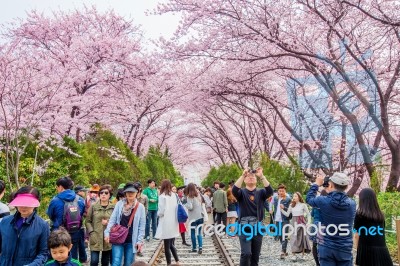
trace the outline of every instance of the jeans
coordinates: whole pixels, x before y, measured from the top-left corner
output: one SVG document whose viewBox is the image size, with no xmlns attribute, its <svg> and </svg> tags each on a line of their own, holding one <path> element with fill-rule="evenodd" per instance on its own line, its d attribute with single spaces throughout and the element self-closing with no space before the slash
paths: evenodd
<svg viewBox="0 0 400 266">
<path fill-rule="evenodd" d="M 204 222 L 203 218 L 201 218 L 197 220 L 192 222 L 190 225 L 191 235 L 192 246 L 192 250 L 196 250 L 196 235 L 197 233 L 197 238 L 200 250 L 202 247 L 202 227 L 198 227 L 196 233 L 196 227 L 203 224 Z"/>
<path fill-rule="evenodd" d="M 70 252 L 71 257 L 78 260 L 78 251 L 79 245 L 81 238 L 81 231 L 76 231 L 78 232 L 70 233 L 71 239 L 73 245 Z"/>
<path fill-rule="evenodd" d="M 145 238 L 148 238 L 146 237 L 150 236 L 150 223 L 151 221 L 152 229 L 152 235 L 154 239 L 154 237 L 156 232 L 157 226 L 157 210 L 148 210 L 148 212 L 146 218 L 145 234 Z"/>
<path fill-rule="evenodd" d="M 227 224 L 227 212 L 219 213 L 217 211 L 216 216 L 216 224 L 221 224 L 222 222 L 225 226 L 226 228 Z"/>
<path fill-rule="evenodd" d="M 351 251 L 347 252 L 319 245 L 318 246 L 318 253 L 320 265 L 327 266 L 353 266 L 353 259 Z"/>
<path fill-rule="evenodd" d="M 133 247 L 132 243 L 126 243 L 122 244 L 113 244 L 112 247 L 112 266 L 121 266 L 122 261 L 122 257 L 124 257 L 124 262 L 123 266 L 131 266 L 135 259 L 135 255 L 133 252 Z"/>
<path fill-rule="evenodd" d="M 101 259 L 101 266 L 109 266 L 110 264 L 110 260 L 111 250 L 107 250 L 109 251 L 101 251 L 102 252 Z M 90 262 L 90 266 L 98 266 L 99 264 L 100 251 L 95 251 L 91 251 L 90 256 L 91 257 Z"/>
<path fill-rule="evenodd" d="M 287 226 L 284 231 L 285 231 L 286 234 L 284 235 L 286 236 L 285 239 L 282 238 L 282 234 L 279 237 L 280 242 L 282 247 L 282 253 L 286 253 L 287 251 L 287 247 L 288 241 L 287 234 L 289 229 Z M 283 222 L 277 222 L 275 223 L 278 229 L 280 225 L 282 228 L 282 232 L 283 234 L 283 227 L 287 224 L 289 224 L 288 220 Z"/>
<path fill-rule="evenodd" d="M 81 228 L 80 230 L 80 234 L 78 242 L 78 243 L 79 261 L 82 262 L 82 263 L 87 261 L 87 257 L 85 245 L 85 232 L 84 228 Z"/>
<path fill-rule="evenodd" d="M 170 238 L 172 239 L 164 239 L 164 248 L 166 260 L 167 261 L 167 265 L 171 264 L 171 252 L 176 262 L 179 261 L 178 254 L 177 256 L 177 251 L 175 247 L 173 241 L 174 243 L 174 238 Z"/>
<path fill-rule="evenodd" d="M 258 265 L 261 248 L 262 244 L 263 236 L 261 235 L 254 235 L 250 240 L 246 241 L 247 236 L 241 234 L 239 237 L 240 245 L 241 249 L 240 262 L 240 266 L 256 266 Z"/>
</svg>

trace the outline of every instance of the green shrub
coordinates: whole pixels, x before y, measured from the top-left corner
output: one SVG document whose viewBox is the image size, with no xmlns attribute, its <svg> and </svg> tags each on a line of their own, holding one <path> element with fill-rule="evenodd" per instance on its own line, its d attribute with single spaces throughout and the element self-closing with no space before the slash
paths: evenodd
<svg viewBox="0 0 400 266">
<path fill-rule="evenodd" d="M 396 228 L 394 222 L 395 219 L 398 218 L 400 219 L 400 210 L 399 206 L 400 192 L 383 192 L 378 194 L 378 199 L 379 205 L 381 209 L 385 216 L 386 230 L 396 231 Z M 395 261 L 399 262 L 399 258 L 397 256 L 397 249 L 398 247 L 396 235 L 395 233 L 387 232 L 386 235 L 386 242 L 390 253 L 392 257 Z"/>
<path fill-rule="evenodd" d="M 54 140 L 48 140 L 46 144 L 38 147 L 35 140 L 31 140 L 20 161 L 18 174 L 19 186 L 32 185 L 39 188 L 42 198 L 41 205 L 38 209 L 39 214 L 46 219 L 45 212 L 52 198 L 57 194 L 55 186 L 57 179 L 63 176 L 69 175 L 76 185 L 88 186 L 95 183 L 101 184 L 110 184 L 114 189 L 121 183 L 125 183 L 129 181 L 140 181 L 146 187 L 148 177 L 156 178 L 157 182 L 165 178 L 169 179 L 177 186 L 183 185 L 183 178 L 174 167 L 167 148 L 163 151 L 158 147 L 151 147 L 144 159 L 137 157 L 124 142 L 110 131 L 103 128 L 99 125 L 94 125 L 90 133 L 83 142 L 78 143 L 73 139 L 66 136 L 63 140 L 63 146 L 59 147 Z M 11 185 L 8 180 L 5 165 L 4 154 L 0 149 L 0 178 L 6 182 L 8 188 L 12 187 L 13 189 L 17 187 L 12 176 Z M 36 150 L 37 154 L 36 162 L 40 171 L 33 172 Z M 7 188 L 4 201 L 8 201 L 8 196 L 11 191 Z"/>
<path fill-rule="evenodd" d="M 264 174 L 270 182 L 273 189 L 277 188 L 279 184 L 284 184 L 286 187 L 288 192 L 292 193 L 297 192 L 304 194 L 309 187 L 303 174 L 301 170 L 296 166 L 291 165 L 282 163 L 278 161 L 271 159 L 265 154 L 261 154 L 261 160 L 260 165 L 263 169 Z"/>
<path fill-rule="evenodd" d="M 259 164 L 263 169 L 263 173 L 267 178 L 273 188 L 277 188 L 278 185 L 282 183 L 286 185 L 288 192 L 294 192 L 298 191 L 303 195 L 308 188 L 306 180 L 302 172 L 298 167 L 284 164 L 278 161 L 270 159 L 266 154 L 261 154 L 260 157 Z M 226 184 L 232 180 L 236 181 L 241 175 L 243 171 L 238 165 L 234 164 L 223 164 L 218 167 L 212 167 L 209 172 L 206 178 L 203 180 L 201 184 L 203 187 L 212 186 L 213 182 L 217 180 Z M 258 187 L 263 186 L 259 180 Z"/>
<path fill-rule="evenodd" d="M 209 172 L 206 178 L 202 180 L 201 184 L 203 188 L 204 187 L 212 187 L 215 180 L 223 183 L 226 185 L 232 180 L 236 181 L 241 175 L 243 171 L 244 170 L 240 169 L 238 165 L 234 164 L 223 164 L 218 167 L 219 168 L 212 167 Z"/>
<path fill-rule="evenodd" d="M 167 148 L 163 152 L 159 146 L 151 146 L 143 160 L 143 162 L 146 166 L 150 173 L 146 176 L 156 180 L 157 185 L 160 185 L 163 179 L 168 179 L 176 186 L 182 186 L 184 183 L 183 178 L 180 174 L 174 167 L 170 157 L 171 157 Z M 145 184 L 141 184 L 145 186 L 147 182 Z"/>
</svg>

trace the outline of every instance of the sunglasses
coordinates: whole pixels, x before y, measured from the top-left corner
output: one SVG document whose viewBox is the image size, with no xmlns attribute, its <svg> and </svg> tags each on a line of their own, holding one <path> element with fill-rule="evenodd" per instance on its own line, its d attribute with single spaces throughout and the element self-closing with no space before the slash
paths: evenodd
<svg viewBox="0 0 400 266">
<path fill-rule="evenodd" d="M 110 193 L 107 191 L 102 191 L 99 193 L 100 195 L 103 194 L 108 195 Z"/>
</svg>

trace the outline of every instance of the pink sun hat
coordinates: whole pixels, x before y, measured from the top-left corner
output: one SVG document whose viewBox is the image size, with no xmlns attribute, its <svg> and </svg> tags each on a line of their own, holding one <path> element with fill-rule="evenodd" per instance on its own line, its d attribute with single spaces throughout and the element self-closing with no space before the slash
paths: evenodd
<svg viewBox="0 0 400 266">
<path fill-rule="evenodd" d="M 18 207 L 39 207 L 40 205 L 39 201 L 34 195 L 30 194 L 18 194 L 10 203 L 9 205 L 11 206 Z"/>
</svg>

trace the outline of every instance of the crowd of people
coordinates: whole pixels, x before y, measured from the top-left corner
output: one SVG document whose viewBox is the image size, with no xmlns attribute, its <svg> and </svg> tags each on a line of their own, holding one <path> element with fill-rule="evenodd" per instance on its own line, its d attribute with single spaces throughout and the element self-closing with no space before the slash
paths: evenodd
<svg viewBox="0 0 400 266">
<path fill-rule="evenodd" d="M 389 266 L 393 264 L 386 246 L 384 230 L 376 230 L 382 234 L 367 234 L 372 229 L 385 228 L 384 216 L 379 207 L 375 192 L 367 187 L 360 192 L 358 210 L 355 202 L 344 193 L 350 183 L 348 176 L 342 173 L 335 173 L 324 184 L 324 178 L 318 177 L 307 193 L 305 201 L 300 192 L 287 193 L 285 185 L 281 184 L 274 191 L 260 167 L 255 170 L 246 169 L 236 181 L 232 181 L 226 189 L 223 183 L 215 181 L 213 187 L 203 188 L 191 183 L 181 187 L 174 186 L 170 180 L 164 179 L 158 188 L 155 180 L 149 178 L 147 186 L 144 190 L 140 182 L 128 182 L 120 185 L 114 197 L 112 186 L 94 184 L 88 189 L 79 185 L 75 186 L 71 177 L 60 177 L 56 182 L 57 194 L 51 201 L 47 209 L 50 225 L 37 213 L 41 198 L 38 189 L 30 186 L 22 187 L 12 195 L 12 199 L 9 204 L 0 203 L 0 265 L 79 265 L 88 261 L 87 244 L 90 252 L 90 265 L 110 265 L 115 266 L 148 265 L 140 260 L 147 241 L 160 240 L 164 241 L 164 249 L 167 265 L 172 265 L 172 258 L 178 266 L 180 262 L 178 251 L 175 246 L 175 239 L 180 237 L 183 245 L 188 247 L 188 252 L 202 254 L 203 248 L 204 224 L 227 228 L 226 237 L 234 237 L 239 239 L 241 249 L 240 266 L 258 266 L 264 234 L 241 234 L 237 228 L 250 231 L 250 226 L 256 227 L 264 224 L 267 218 L 269 226 L 264 226 L 281 244 L 280 259 L 284 260 L 288 255 L 288 241 L 293 254 L 302 254 L 312 252 L 316 265 L 328 266 L 335 265 L 353 265 L 352 247 L 357 247 L 356 264 L 361 266 L 380 265 Z M 176 210 L 183 206 L 187 214 L 187 222 L 179 221 Z M 0 199 L 5 195 L 5 183 L 0 180 Z M 314 231 L 306 229 L 312 224 Z M 262 188 L 257 188 L 258 181 L 262 184 Z M 295 229 L 290 235 L 290 225 Z M 188 232 L 191 242 L 186 241 Z M 13 214 L 9 208 L 16 208 Z M 355 232 L 353 240 L 353 228 Z"/>
</svg>

